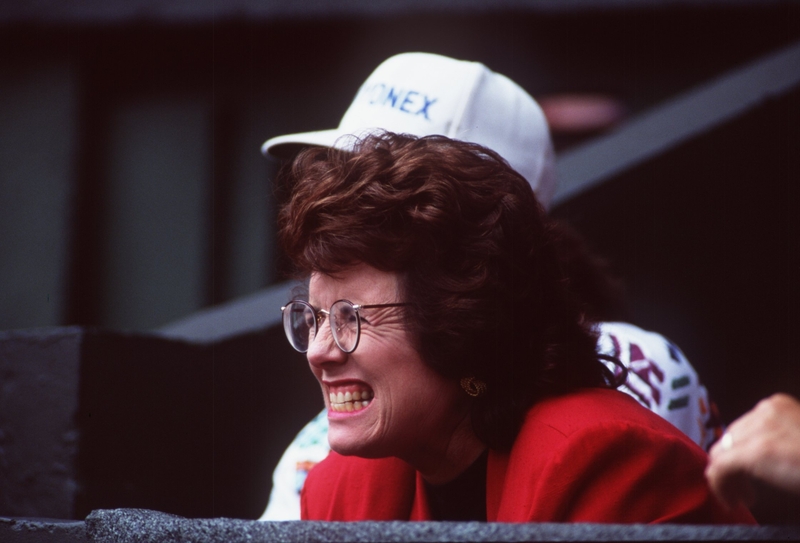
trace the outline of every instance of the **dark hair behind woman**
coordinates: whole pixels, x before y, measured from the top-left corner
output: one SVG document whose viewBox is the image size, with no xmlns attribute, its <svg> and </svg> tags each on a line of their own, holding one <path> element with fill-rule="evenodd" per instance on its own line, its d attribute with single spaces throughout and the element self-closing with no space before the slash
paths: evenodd
<svg viewBox="0 0 800 543">
<path fill-rule="evenodd" d="M 608 261 L 591 251 L 583 237 L 575 228 L 563 220 L 551 219 L 551 224 L 557 232 L 558 257 L 562 269 L 569 280 L 569 290 L 580 300 L 582 308 L 589 320 L 596 322 L 609 321 L 628 321 L 631 315 L 626 300 L 625 288 L 621 279 L 614 274 Z"/>
<path fill-rule="evenodd" d="M 570 291 L 556 254 L 557 232 L 544 213 L 527 182 L 490 149 L 437 136 L 418 138 L 387 133 L 364 138 L 351 153 L 333 149 L 307 149 L 282 175 L 293 187 L 293 198 L 279 215 L 280 237 L 287 255 L 301 277 L 314 272 L 334 274 L 360 262 L 401 276 L 406 323 L 424 360 L 441 374 L 455 380 L 473 376 L 486 383 L 486 393 L 474 400 L 471 423 L 478 437 L 494 449 L 507 449 L 512 444 L 527 409 L 542 397 L 588 386 L 607 386 L 615 379 L 596 356 L 596 339 Z"/>
</svg>

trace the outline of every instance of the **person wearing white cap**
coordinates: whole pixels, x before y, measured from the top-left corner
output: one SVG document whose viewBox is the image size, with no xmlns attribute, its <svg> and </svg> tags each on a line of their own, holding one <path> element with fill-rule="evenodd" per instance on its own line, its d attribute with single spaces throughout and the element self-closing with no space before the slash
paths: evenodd
<svg viewBox="0 0 800 543">
<path fill-rule="evenodd" d="M 540 203 L 548 207 L 556 188 L 554 151 L 546 119 L 537 102 L 517 84 L 503 75 L 493 72 L 480 63 L 463 61 L 428 53 L 403 53 L 387 59 L 364 82 L 336 129 L 278 136 L 267 140 L 262 147 L 262 152 L 281 158 L 289 156 L 301 148 L 310 145 L 345 148 L 353 141 L 349 136 L 360 136 L 378 129 L 419 136 L 437 134 L 486 146 L 497 152 L 530 183 Z"/>
<path fill-rule="evenodd" d="M 279 136 L 267 140 L 261 149 L 264 154 L 286 159 L 305 146 L 321 146 L 348 149 L 359 136 L 382 130 L 421 136 L 437 134 L 486 146 L 497 152 L 530 183 L 539 201 L 545 208 L 549 207 L 556 188 L 555 157 L 547 121 L 537 102 L 516 83 L 480 63 L 457 60 L 439 55 L 418 52 L 400 54 L 387 59 L 364 82 L 336 129 Z M 679 428 L 706 451 L 722 432 L 718 417 L 695 371 L 677 347 L 660 335 L 625 323 L 601 322 L 596 326 L 599 334 L 598 352 L 618 358 L 629 370 L 628 380 L 620 389 Z M 296 520 L 300 518 L 300 494 L 307 472 L 328 454 L 326 413 L 322 412 L 303 429 L 285 452 L 275 471 L 269 503 L 260 520 Z"/>
</svg>

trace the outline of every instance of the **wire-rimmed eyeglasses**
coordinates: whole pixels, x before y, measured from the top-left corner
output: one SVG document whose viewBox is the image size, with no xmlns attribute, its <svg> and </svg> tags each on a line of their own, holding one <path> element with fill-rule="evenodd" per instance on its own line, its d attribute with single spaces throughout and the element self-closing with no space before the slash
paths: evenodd
<svg viewBox="0 0 800 543">
<path fill-rule="evenodd" d="M 294 349 L 303 353 L 307 352 L 310 344 L 316 336 L 319 328 L 326 317 L 329 317 L 331 333 L 338 348 L 347 353 L 352 353 L 358 345 L 360 337 L 361 317 L 358 311 L 362 309 L 405 306 L 409 304 L 403 303 L 371 304 L 367 305 L 354 304 L 348 300 L 340 299 L 333 303 L 330 310 L 316 309 L 308 302 L 301 300 L 293 300 L 281 308 L 283 319 L 283 327 L 288 340 Z"/>
</svg>

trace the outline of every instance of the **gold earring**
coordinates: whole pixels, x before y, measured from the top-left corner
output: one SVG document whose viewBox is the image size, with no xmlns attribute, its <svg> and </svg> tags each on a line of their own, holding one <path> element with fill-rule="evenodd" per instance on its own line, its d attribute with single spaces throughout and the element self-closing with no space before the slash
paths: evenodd
<svg viewBox="0 0 800 543">
<path fill-rule="evenodd" d="M 474 377 L 465 377 L 461 379 L 460 383 L 465 392 L 469 395 L 473 397 L 477 397 L 481 396 L 486 392 L 487 388 L 486 383 L 480 380 L 473 376 Z"/>
</svg>

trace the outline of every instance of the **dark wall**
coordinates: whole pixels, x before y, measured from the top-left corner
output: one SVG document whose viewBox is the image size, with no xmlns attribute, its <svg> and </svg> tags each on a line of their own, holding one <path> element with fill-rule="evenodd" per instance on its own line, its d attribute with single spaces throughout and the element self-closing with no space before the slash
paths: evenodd
<svg viewBox="0 0 800 543">
<path fill-rule="evenodd" d="M 13 332 L 0 332 L 0 515 L 25 516 L 46 516 L 52 518 L 72 518 L 74 498 L 77 486 L 74 464 L 78 449 L 79 434 L 75 421 L 78 402 L 80 355 L 83 333 L 78 327 L 57 329 Z"/>
<path fill-rule="evenodd" d="M 99 332 L 88 332 L 83 345 L 77 425 L 80 433 L 77 467 L 80 486 L 76 499 L 73 518 L 83 518 L 95 508 L 141 507 L 192 517 L 258 518 L 264 510 L 271 486 L 271 474 L 286 445 L 320 407 L 318 388 L 301 356 L 290 349 L 278 328 L 205 347 L 151 337 Z"/>
<path fill-rule="evenodd" d="M 273 470 L 289 441 L 322 406 L 318 385 L 308 370 L 304 357 L 292 350 L 279 327 L 239 336 L 215 344 L 200 345 L 143 334 L 130 334 L 72 327 L 0 333 L 0 516 L 84 519 L 92 510 L 119 507 L 152 509 L 189 517 L 259 518 L 267 504 Z"/>
</svg>

